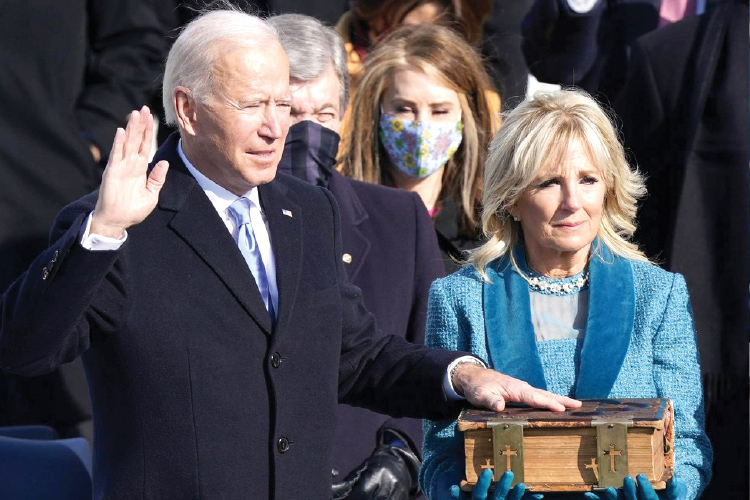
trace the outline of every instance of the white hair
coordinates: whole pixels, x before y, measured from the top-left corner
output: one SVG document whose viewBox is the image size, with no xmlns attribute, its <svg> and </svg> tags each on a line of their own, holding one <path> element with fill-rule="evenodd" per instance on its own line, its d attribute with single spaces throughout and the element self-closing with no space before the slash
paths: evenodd
<svg viewBox="0 0 750 500">
<path fill-rule="evenodd" d="M 339 107 L 342 114 L 348 105 L 349 91 L 349 77 L 347 65 L 347 57 L 343 41 L 336 31 L 313 17 L 299 14 L 285 14 L 270 17 L 267 22 L 278 30 L 279 40 L 287 55 L 290 67 L 290 78 L 303 82 L 309 82 L 319 78 L 332 63 L 340 85 L 339 100 Z"/>
<path fill-rule="evenodd" d="M 214 80 L 213 67 L 222 56 L 237 49 L 248 48 L 262 48 L 272 42 L 280 42 L 275 28 L 260 18 L 239 10 L 223 9 L 206 12 L 188 24 L 182 31 L 172 47 L 167 58 L 163 82 L 163 102 L 165 113 L 165 119 L 168 124 L 178 124 L 173 101 L 173 92 L 179 86 L 188 88 L 196 101 L 205 103 L 214 90 Z"/>
</svg>

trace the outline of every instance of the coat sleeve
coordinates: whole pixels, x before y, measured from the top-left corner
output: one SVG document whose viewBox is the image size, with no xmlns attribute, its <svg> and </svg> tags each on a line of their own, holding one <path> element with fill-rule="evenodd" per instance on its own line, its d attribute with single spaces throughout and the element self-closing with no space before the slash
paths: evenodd
<svg viewBox="0 0 750 500">
<path fill-rule="evenodd" d="M 50 246 L 36 258 L 27 271 L 14 282 L 0 299 L 0 366 L 8 372 L 31 376 L 49 373 L 63 363 L 71 361 L 89 348 L 92 331 L 113 332 L 118 320 L 126 309 L 121 265 L 118 259 L 121 251 L 89 251 L 80 246 L 80 230 L 88 214 L 93 210 L 96 198 L 94 193 L 62 210 L 53 227 Z"/>
<path fill-rule="evenodd" d="M 672 398 L 675 414 L 675 469 L 677 477 L 688 484 L 688 500 L 696 499 L 710 479 L 711 473 L 712 449 L 704 430 L 704 413 L 702 387 L 696 339 L 691 308 L 685 280 L 681 275 L 675 273 L 673 284 L 661 322 L 654 339 L 654 380 L 658 395 Z"/>
<path fill-rule="evenodd" d="M 161 64 L 166 55 L 167 46 L 165 32 L 148 0 L 91 0 L 88 4 L 88 49 L 86 71 L 82 93 L 78 98 L 76 114 L 84 135 L 100 149 L 103 157 L 107 158 L 117 127 L 123 126 L 130 111 L 138 108 L 149 102 L 161 69 Z"/>
<path fill-rule="evenodd" d="M 447 420 L 425 420 L 423 426 L 424 437 L 423 446 L 423 461 L 419 476 L 420 486 L 428 498 L 436 500 L 450 497 L 450 487 L 458 484 L 465 477 L 464 466 L 465 457 L 462 437 L 457 431 L 455 418 Z M 458 307 L 448 288 L 444 286 L 445 280 L 438 280 L 431 286 L 427 318 L 426 345 L 431 348 L 448 349 L 454 350 L 467 343 L 460 341 L 467 333 L 460 323 Z"/>
<path fill-rule="evenodd" d="M 566 0 L 536 0 L 524 19 L 521 26 L 523 38 L 522 49 L 530 72 L 540 81 L 564 85 L 578 85 L 592 69 L 598 57 L 598 45 L 599 29 L 608 3 L 604 0 L 597 0 L 592 9 L 586 12 L 579 13 L 572 10 Z"/>
</svg>

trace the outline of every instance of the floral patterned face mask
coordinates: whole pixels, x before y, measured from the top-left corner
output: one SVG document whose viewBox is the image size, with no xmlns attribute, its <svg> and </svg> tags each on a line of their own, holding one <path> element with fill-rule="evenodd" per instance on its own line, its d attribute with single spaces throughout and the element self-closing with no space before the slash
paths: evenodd
<svg viewBox="0 0 750 500">
<path fill-rule="evenodd" d="M 383 145 L 393 165 L 403 174 L 420 179 L 427 177 L 438 170 L 448 162 L 462 142 L 462 121 L 450 122 L 423 122 L 403 119 L 381 112 L 379 127 L 380 131 L 379 135 Z"/>
</svg>

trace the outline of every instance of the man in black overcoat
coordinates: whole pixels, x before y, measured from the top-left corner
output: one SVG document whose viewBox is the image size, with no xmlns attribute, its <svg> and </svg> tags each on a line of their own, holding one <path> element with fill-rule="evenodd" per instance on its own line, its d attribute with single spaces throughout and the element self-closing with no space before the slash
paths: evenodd
<svg viewBox="0 0 750 500">
<path fill-rule="evenodd" d="M 359 289 L 348 282 L 342 256 L 340 222 L 337 205 L 328 191 L 276 171 L 289 125 L 290 99 L 288 62 L 274 29 L 258 18 L 237 11 L 213 11 L 187 25 L 169 53 L 164 80 L 167 119 L 177 123 L 181 133 L 165 143 L 148 170 L 152 119 L 147 108 L 132 113 L 126 131 L 118 131 L 100 189 L 63 210 L 53 226 L 51 244 L 1 299 L 0 364 L 6 370 L 29 375 L 45 373 L 81 354 L 91 389 L 94 418 L 94 498 L 327 499 L 331 494 L 331 466 L 335 411 L 338 402 L 367 407 L 396 416 L 443 418 L 456 416 L 462 394 L 472 404 L 501 410 L 507 400 L 560 410 L 580 404 L 477 365 L 474 358 L 414 345 L 397 336 L 378 336 L 373 316 L 365 310 Z M 251 223 L 232 217 L 238 202 L 249 209 Z"/>
</svg>

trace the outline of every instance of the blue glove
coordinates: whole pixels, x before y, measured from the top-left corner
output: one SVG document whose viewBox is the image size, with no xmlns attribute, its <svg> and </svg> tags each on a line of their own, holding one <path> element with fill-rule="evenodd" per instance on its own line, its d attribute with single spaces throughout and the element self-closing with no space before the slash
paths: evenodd
<svg viewBox="0 0 750 500">
<path fill-rule="evenodd" d="M 677 479 L 675 474 L 668 482 L 667 480 L 666 489 L 658 495 L 650 483 L 648 477 L 642 473 L 637 476 L 638 483 L 637 485 L 631 476 L 625 477 L 622 489 L 618 490 L 612 487 L 608 488 L 602 493 L 587 492 L 583 496 L 588 500 L 687 500 L 687 486 L 685 482 Z"/>
<path fill-rule="evenodd" d="M 530 494 L 524 495 L 526 486 L 522 483 L 517 484 L 512 490 L 510 488 L 514 475 L 512 471 L 505 471 L 496 485 L 489 500 L 541 500 L 544 496 L 540 494 Z M 471 500 L 488 500 L 488 496 L 493 474 L 491 470 L 487 469 L 482 472 L 479 478 L 471 493 Z M 458 485 L 451 486 L 451 499 L 458 499 L 466 498 L 465 494 L 463 495 Z"/>
</svg>

